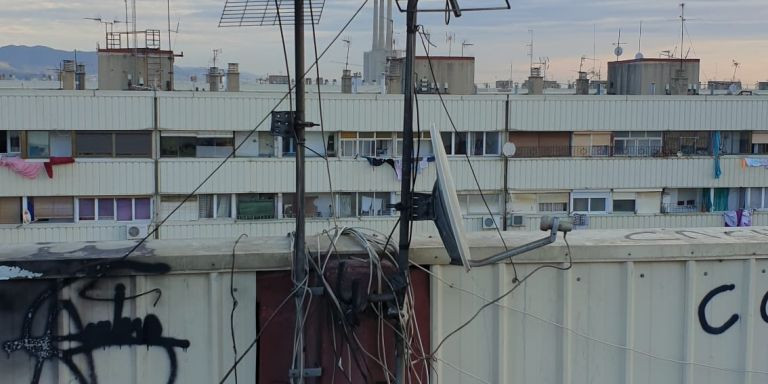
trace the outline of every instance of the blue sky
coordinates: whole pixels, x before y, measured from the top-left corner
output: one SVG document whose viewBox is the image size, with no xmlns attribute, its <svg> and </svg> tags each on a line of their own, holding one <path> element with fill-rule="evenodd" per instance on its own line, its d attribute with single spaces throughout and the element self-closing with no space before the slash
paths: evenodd
<svg viewBox="0 0 768 384">
<path fill-rule="evenodd" d="M 510 78 L 521 81 L 527 74 L 529 29 L 534 31 L 534 59 L 549 57 L 548 77 L 564 83 L 575 78 L 582 56 L 593 57 L 593 44 L 597 61 L 596 68 L 605 73 L 605 61 L 614 59 L 613 45 L 621 28 L 625 52 L 622 58 L 632 58 L 638 49 L 639 25 L 643 24 L 642 52 L 648 57 L 658 57 L 661 51 L 680 49 L 679 1 L 665 0 L 511 0 L 512 11 L 469 13 L 445 26 L 442 15 L 436 14 L 422 17 L 420 21 L 430 33 L 437 47 L 432 49 L 431 54 L 449 54 L 445 36 L 447 32 L 455 33 L 452 53 L 459 54 L 463 40 L 471 44 L 464 52 L 477 58 L 477 82 Z M 684 53 L 702 59 L 702 79 L 730 79 L 733 74 L 733 59 L 741 63 L 736 76 L 747 84 L 768 80 L 768 0 L 695 0 L 686 2 L 687 30 Z M 185 53 L 178 63 L 184 66 L 206 66 L 211 64 L 212 48 L 222 48 L 221 62 L 240 62 L 242 70 L 259 74 L 284 72 L 280 35 L 276 27 L 217 28 L 224 0 L 171 0 L 171 18 L 174 30 L 178 22 L 179 34 L 173 34 L 174 49 Z M 108 0 L 36 1 L 0 0 L 0 44 L 46 45 L 64 49 L 93 50 L 103 38 L 103 27 L 85 17 L 124 19 L 124 0 Z M 372 5 L 371 1 L 342 37 L 351 40 L 350 62 L 353 70 L 362 70 L 362 53 L 371 46 Z M 326 8 L 318 30 L 319 45 L 325 46 L 363 0 L 326 0 Z M 166 3 L 161 0 L 137 0 L 138 28 L 167 28 Z M 347 51 L 340 41 L 329 52 L 321 66 L 324 78 L 338 77 Z M 403 48 L 403 15 L 394 12 L 397 48 Z M 592 69 L 592 61 L 586 60 L 584 66 Z M 292 39 L 291 31 L 287 29 L 286 38 Z M 463 0 L 466 5 L 477 1 Z M 496 0 L 480 0 L 486 4 Z"/>
</svg>

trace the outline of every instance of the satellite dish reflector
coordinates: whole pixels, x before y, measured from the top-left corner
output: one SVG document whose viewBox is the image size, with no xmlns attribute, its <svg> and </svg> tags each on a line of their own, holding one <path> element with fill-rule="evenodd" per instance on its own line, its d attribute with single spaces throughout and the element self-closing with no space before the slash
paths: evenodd
<svg viewBox="0 0 768 384">
<path fill-rule="evenodd" d="M 731 94 L 735 94 L 739 93 L 741 89 L 739 85 L 737 85 L 739 84 L 734 82 L 733 84 L 732 82 L 728 88 L 729 93 Z"/>
<path fill-rule="evenodd" d="M 623 53 L 623 48 L 619 46 L 617 46 L 614 50 L 614 55 L 617 56 L 621 56 Z"/>
<path fill-rule="evenodd" d="M 432 144 L 437 171 L 437 180 L 433 189 L 434 209 L 434 220 L 440 236 L 451 260 L 451 264 L 464 266 L 466 270 L 470 271 L 470 251 L 467 240 L 464 234 L 462 214 L 447 156 L 443 144 L 440 131 L 432 123 L 430 130 Z"/>
<path fill-rule="evenodd" d="M 515 155 L 516 151 L 516 145 L 512 142 L 508 142 L 503 145 L 502 151 L 503 153 L 506 157 L 511 157 Z"/>
<path fill-rule="evenodd" d="M 638 59 L 643 59 L 644 57 L 644 56 L 641 52 L 637 52 L 635 56 L 635 59 L 640 60 Z"/>
</svg>

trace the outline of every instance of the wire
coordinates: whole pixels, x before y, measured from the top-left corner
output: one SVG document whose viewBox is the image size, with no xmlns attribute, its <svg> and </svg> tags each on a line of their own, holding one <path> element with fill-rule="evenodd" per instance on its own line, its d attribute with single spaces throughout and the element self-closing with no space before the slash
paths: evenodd
<svg viewBox="0 0 768 384">
<path fill-rule="evenodd" d="M 235 311 L 239 304 L 235 296 L 234 278 L 236 255 L 236 248 L 241 239 L 249 236 L 244 233 L 238 237 L 233 246 L 232 251 L 230 275 L 230 294 L 232 301 L 232 308 L 230 314 L 230 329 L 234 358 L 235 361 L 237 361 L 238 356 L 234 325 L 234 317 Z M 238 373 L 235 365 L 234 376 L 235 384 L 238 384 Z"/>
<path fill-rule="evenodd" d="M 479 316 L 482 311 L 488 307 L 499 302 L 500 301 L 511 294 L 531 277 L 539 271 L 546 268 L 551 268 L 563 271 L 570 270 L 573 265 L 573 260 L 569 244 L 564 233 L 564 239 L 568 248 L 567 254 L 568 256 L 568 261 L 565 267 L 549 264 L 539 266 L 527 274 L 521 279 L 516 282 L 514 286 L 501 295 L 483 305 L 467 320 L 454 330 L 448 334 L 438 343 L 436 348 L 431 353 L 432 356 L 436 355 L 444 343 L 451 337 L 463 329 Z"/>
<path fill-rule="evenodd" d="M 257 343 L 263 333 L 267 328 L 270 323 L 274 318 L 282 309 L 288 302 L 298 290 L 301 286 L 296 286 L 282 301 L 275 310 L 265 322 L 259 331 L 256 336 L 243 353 L 234 363 L 227 371 L 223 377 L 219 382 L 219 384 L 223 384 L 233 372 L 242 360 L 244 359 Z"/>
<path fill-rule="evenodd" d="M 286 72 L 287 77 L 289 108 L 290 111 L 293 111 L 293 104 L 292 99 L 290 95 L 293 89 L 291 85 L 291 75 L 288 56 L 287 51 L 287 47 L 284 35 L 282 20 L 280 10 L 280 6 L 277 0 L 273 0 L 276 7 L 276 13 L 278 22 L 284 57 L 284 61 Z M 296 80 L 297 82 L 300 80 Z"/>
<path fill-rule="evenodd" d="M 323 158 L 325 162 L 326 170 L 328 178 L 330 195 L 331 195 L 331 215 L 335 227 L 338 227 L 336 208 L 336 201 L 332 182 L 332 178 L 327 151 L 328 149 L 324 127 L 324 116 L 323 111 L 321 86 L 319 81 L 320 77 L 318 52 L 317 47 L 318 47 L 316 33 L 313 2 L 309 1 L 310 14 L 312 22 L 311 24 L 312 28 L 313 48 L 315 60 L 318 64 L 315 65 L 316 75 L 316 82 L 317 88 L 321 135 L 325 154 Z"/>
<path fill-rule="evenodd" d="M 483 192 L 469 155 L 469 143 L 467 143 L 467 147 L 464 154 L 481 198 L 489 215 L 493 216 L 492 212 Z M 432 62 L 431 56 L 429 55 L 422 26 L 418 26 L 417 31 L 419 34 L 428 63 L 433 82 L 437 85 L 437 81 Z M 455 134 L 459 135 L 460 134 L 453 120 L 438 85 L 436 91 L 443 108 Z M 496 220 L 493 220 L 496 231 L 505 249 L 508 250 L 508 247 L 506 243 Z M 518 274 L 514 262 L 511 262 L 514 276 L 512 281 L 518 281 Z M 504 207 L 505 213 L 506 211 L 506 207 Z"/>
</svg>

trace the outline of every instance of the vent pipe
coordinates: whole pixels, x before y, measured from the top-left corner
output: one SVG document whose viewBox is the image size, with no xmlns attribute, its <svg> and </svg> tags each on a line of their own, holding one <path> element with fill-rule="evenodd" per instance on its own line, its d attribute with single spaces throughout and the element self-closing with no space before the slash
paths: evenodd
<svg viewBox="0 0 768 384">
<path fill-rule="evenodd" d="M 379 2 L 384 0 L 374 0 L 374 5 L 373 26 L 373 37 L 372 50 L 374 51 L 379 48 L 379 21 L 380 17 L 379 12 Z"/>
<path fill-rule="evenodd" d="M 62 90 L 74 90 L 76 81 L 75 76 L 75 62 L 71 60 L 63 60 L 61 76 L 62 86 Z"/>
</svg>

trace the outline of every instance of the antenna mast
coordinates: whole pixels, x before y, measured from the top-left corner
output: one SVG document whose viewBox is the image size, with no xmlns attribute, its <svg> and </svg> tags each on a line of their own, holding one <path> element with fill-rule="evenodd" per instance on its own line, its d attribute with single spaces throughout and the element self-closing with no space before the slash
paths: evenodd
<svg viewBox="0 0 768 384">
<path fill-rule="evenodd" d="M 617 42 L 613 44 L 615 46 L 614 53 L 616 57 L 616 61 L 619 61 L 619 57 L 623 54 L 623 48 L 620 46 L 626 44 L 621 42 L 621 29 L 619 29 Z"/>
<path fill-rule="evenodd" d="M 347 48 L 345 63 L 345 70 L 349 69 L 348 68 L 348 61 L 350 48 L 351 44 L 351 40 L 347 39 L 343 39 L 342 41 L 344 42 Z"/>
<path fill-rule="evenodd" d="M 682 70 L 683 68 L 684 56 L 683 57 L 684 43 L 684 32 L 685 22 L 686 20 L 684 16 L 685 3 L 680 3 L 681 12 L 680 16 L 681 24 L 681 35 L 680 56 L 680 69 Z"/>
<path fill-rule="evenodd" d="M 533 68 L 533 61 L 534 43 L 534 39 L 533 37 L 534 33 L 533 29 L 529 29 L 528 31 L 530 36 L 530 40 L 529 44 L 527 44 L 528 49 L 529 47 L 528 54 L 530 60 L 530 64 L 529 69 Z"/>
</svg>

